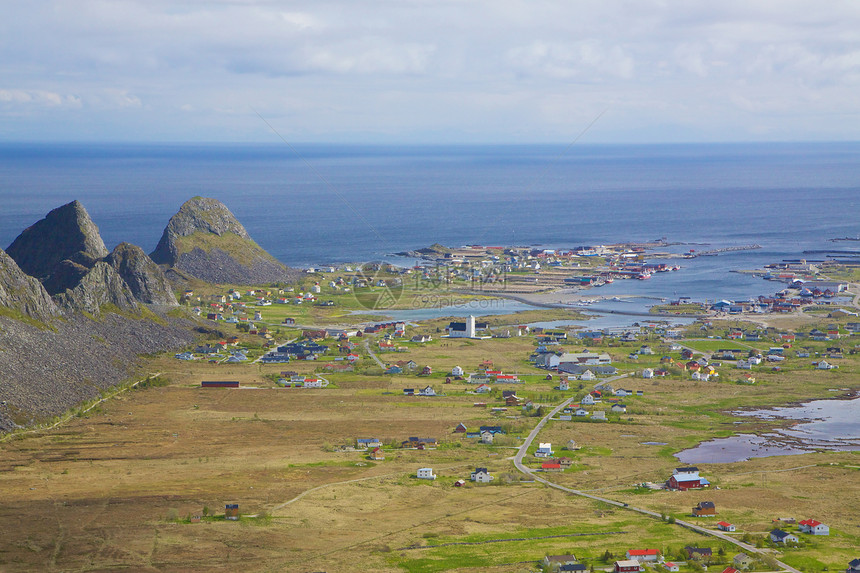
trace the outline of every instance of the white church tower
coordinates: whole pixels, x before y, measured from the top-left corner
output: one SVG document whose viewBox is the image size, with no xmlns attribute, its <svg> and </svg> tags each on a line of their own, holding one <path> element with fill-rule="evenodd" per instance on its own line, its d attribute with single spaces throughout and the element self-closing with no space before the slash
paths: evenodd
<svg viewBox="0 0 860 573">
<path fill-rule="evenodd" d="M 476 338 L 476 323 L 474 315 L 470 315 L 466 322 L 466 338 Z"/>
</svg>

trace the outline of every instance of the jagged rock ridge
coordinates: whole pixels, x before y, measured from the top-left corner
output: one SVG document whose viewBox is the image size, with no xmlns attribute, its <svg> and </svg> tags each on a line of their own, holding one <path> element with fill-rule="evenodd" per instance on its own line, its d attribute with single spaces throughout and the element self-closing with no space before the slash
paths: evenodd
<svg viewBox="0 0 860 573">
<path fill-rule="evenodd" d="M 102 261 L 98 261 L 80 280 L 76 286 L 56 295 L 55 298 L 60 306 L 71 311 L 83 311 L 95 314 L 100 313 L 102 306 L 109 304 L 113 305 L 123 310 L 136 310 L 137 302 L 128 285 L 112 266 Z"/>
<path fill-rule="evenodd" d="M 169 282 L 161 269 L 141 248 L 129 243 L 124 242 L 117 245 L 105 261 L 115 269 L 129 287 L 134 298 L 138 301 L 149 304 L 173 306 L 179 304 Z"/>
<path fill-rule="evenodd" d="M 280 281 L 290 278 L 290 270 L 275 259 L 252 240 L 245 229 L 223 203 L 212 198 L 194 197 L 183 204 L 177 214 L 171 218 L 151 258 L 157 263 L 172 267 L 199 279 L 213 283 L 258 284 Z"/>
<path fill-rule="evenodd" d="M 28 228 L 10 245 L 8 254 L 24 272 L 39 279 L 47 292 L 62 309 L 68 311 L 83 311 L 98 314 L 103 305 L 110 304 L 124 310 L 136 310 L 138 302 L 163 305 L 176 305 L 177 301 L 163 272 L 141 249 L 127 243 L 120 244 L 109 254 L 96 226 L 81 203 L 73 201 L 48 213 L 46 217 Z"/>
</svg>

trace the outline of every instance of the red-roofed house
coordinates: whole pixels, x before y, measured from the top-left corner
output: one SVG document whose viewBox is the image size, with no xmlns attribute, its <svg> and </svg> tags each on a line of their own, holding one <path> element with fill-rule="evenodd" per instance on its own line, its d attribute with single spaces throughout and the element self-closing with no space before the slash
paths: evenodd
<svg viewBox="0 0 860 573">
<path fill-rule="evenodd" d="M 826 525 L 814 519 L 806 519 L 808 520 L 803 520 L 798 523 L 801 532 L 808 533 L 815 535 L 829 535 L 829 526 Z"/>
<path fill-rule="evenodd" d="M 720 530 L 728 532 L 734 532 L 736 529 L 734 525 L 730 523 L 723 521 L 717 522 L 717 526 Z"/>
<path fill-rule="evenodd" d="M 655 549 L 629 549 L 626 555 L 627 559 L 631 559 L 639 561 L 640 563 L 645 562 L 657 562 L 660 554 L 659 550 Z"/>
<path fill-rule="evenodd" d="M 738 569 L 734 569 L 736 568 L 730 566 L 723 570 L 722 573 L 740 573 Z"/>
<path fill-rule="evenodd" d="M 561 464 L 557 462 L 544 462 L 540 468 L 544 471 L 562 471 Z"/>
</svg>

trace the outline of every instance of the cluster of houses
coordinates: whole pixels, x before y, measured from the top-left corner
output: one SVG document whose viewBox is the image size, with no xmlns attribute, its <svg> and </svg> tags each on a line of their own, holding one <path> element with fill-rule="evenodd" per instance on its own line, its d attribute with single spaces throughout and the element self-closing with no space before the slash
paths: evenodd
<svg viewBox="0 0 860 573">
<path fill-rule="evenodd" d="M 393 363 L 386 364 L 384 374 L 417 374 L 421 376 L 427 376 L 432 375 L 433 371 L 431 366 L 425 366 L 419 369 L 418 364 L 412 360 L 400 360 Z"/>
<path fill-rule="evenodd" d="M 570 285 L 583 287 L 598 286 L 612 282 L 616 279 L 649 278 L 653 273 L 676 270 L 681 267 L 664 263 L 644 263 L 646 245 L 582 246 L 570 249 L 547 249 L 475 245 L 441 251 L 423 252 L 426 263 L 415 267 L 419 284 L 428 283 L 434 286 L 463 280 L 486 289 L 497 283 L 504 283 L 508 290 L 541 283 L 557 286 Z"/>
<path fill-rule="evenodd" d="M 277 381 L 278 385 L 285 388 L 322 388 L 328 386 L 329 381 L 322 377 L 311 375 L 303 375 L 292 373 L 288 378 L 285 376 L 280 377 Z"/>
<path fill-rule="evenodd" d="M 206 344 L 196 346 L 193 351 L 187 351 L 175 354 L 174 358 L 187 361 L 201 359 L 206 359 L 213 362 L 226 360 L 232 362 L 239 362 L 247 360 L 247 350 L 243 348 L 239 348 L 239 341 L 238 337 L 234 336 L 226 340 L 218 342 L 214 344 Z"/>
<path fill-rule="evenodd" d="M 384 460 L 385 456 L 381 440 L 374 438 L 358 438 L 356 441 L 356 450 L 368 451 L 368 458 L 372 460 Z M 437 438 L 423 437 L 410 437 L 400 443 L 400 449 L 423 450 L 428 450 L 437 448 L 439 444 Z"/>
<path fill-rule="evenodd" d="M 628 406 L 621 400 L 626 397 L 639 396 L 644 396 L 643 390 L 632 390 L 620 388 L 614 390 L 609 383 L 603 383 L 598 385 L 581 399 L 579 404 L 571 404 L 564 408 L 559 416 L 559 421 L 569 421 L 575 418 L 588 418 L 597 421 L 607 421 L 606 413 L 621 414 L 627 413 Z M 599 404 L 605 405 L 605 409 L 586 409 Z M 607 396 L 614 396 L 613 399 Z"/>
<path fill-rule="evenodd" d="M 318 283 L 311 288 L 311 292 L 295 293 L 293 288 L 279 289 L 275 291 L 267 290 L 249 290 L 243 293 L 233 288 L 225 294 L 216 294 L 210 296 L 207 304 L 203 305 L 202 297 L 195 297 L 200 306 L 193 307 L 193 312 L 199 316 L 205 315 L 210 320 L 236 324 L 248 323 L 253 320 L 263 320 L 259 310 L 255 310 L 252 319 L 249 315 L 249 305 L 260 307 L 272 306 L 272 304 L 302 304 L 308 302 L 316 302 L 320 289 Z M 194 296 L 193 290 L 186 290 L 182 297 L 182 301 L 191 301 Z M 328 305 L 334 305 L 333 301 L 328 301 Z M 241 299 L 252 299 L 247 302 Z"/>
<path fill-rule="evenodd" d="M 680 569 L 679 564 L 665 560 L 659 549 L 628 549 L 623 558 L 613 562 L 612 569 L 613 573 L 637 573 L 646 571 L 646 568 L 656 568 L 663 571 L 676 572 Z M 539 564 L 546 570 L 554 572 L 584 572 L 590 568 L 579 561 L 574 554 L 567 555 L 547 555 Z M 753 565 L 754 561 L 750 556 L 744 553 L 739 553 L 733 557 L 731 566 L 724 569 L 721 573 L 737 573 L 741 570 L 747 570 Z M 683 550 L 688 560 L 699 561 L 708 561 L 713 555 L 711 548 L 687 546 Z"/>
<path fill-rule="evenodd" d="M 274 356 L 281 360 L 285 358 L 299 360 L 316 360 L 322 355 L 329 351 L 328 345 L 322 345 L 310 340 L 305 340 L 286 344 L 278 347 Z"/>
<path fill-rule="evenodd" d="M 806 519 L 801 521 L 797 522 L 799 532 L 811 535 L 824 536 L 828 536 L 830 532 L 829 526 L 815 519 Z M 798 536 L 779 528 L 770 531 L 768 538 L 774 543 L 784 545 L 800 543 Z M 793 520 L 780 520 L 789 523 L 793 522 Z"/>
<path fill-rule="evenodd" d="M 197 360 L 197 353 L 210 362 L 229 363 L 231 364 L 244 362 L 248 360 L 248 350 L 243 348 L 238 348 L 226 349 L 226 343 L 219 343 L 214 346 L 209 345 L 199 346 L 192 352 L 188 351 L 176 354 L 175 358 L 181 360 Z"/>
<path fill-rule="evenodd" d="M 646 571 L 646 568 L 657 568 L 664 571 L 677 572 L 680 568 L 679 564 L 669 561 L 665 561 L 664 557 L 658 549 L 628 549 L 623 558 L 613 562 L 612 571 L 616 573 L 637 573 Z M 589 567 L 581 563 L 573 554 L 567 555 L 548 555 L 539 563 L 545 570 L 556 572 L 581 572 L 588 571 Z M 755 561 L 745 553 L 739 553 L 733 557 L 732 566 L 725 568 L 721 573 L 737 573 L 741 570 L 748 570 Z M 686 546 L 683 550 L 689 560 L 699 561 L 708 560 L 712 557 L 713 553 L 710 548 Z"/>
<path fill-rule="evenodd" d="M 776 274 L 768 273 L 765 278 L 785 281 L 790 283 L 788 287 L 778 292 L 773 296 L 760 296 L 755 299 L 744 301 L 719 300 L 709 307 L 711 311 L 721 314 L 762 313 L 775 312 L 779 313 L 796 311 L 804 306 L 814 304 L 821 299 L 829 299 L 837 296 L 848 288 L 847 283 L 809 280 L 805 281 L 790 272 L 784 272 Z"/>
<path fill-rule="evenodd" d="M 429 385 L 421 389 L 409 388 L 403 388 L 403 396 L 416 396 L 435 397 L 440 395 L 436 393 L 433 387 Z"/>
<path fill-rule="evenodd" d="M 493 444 L 495 436 L 506 434 L 501 426 L 492 426 L 486 425 L 480 426 L 479 431 L 469 431 L 467 427 L 461 422 L 454 430 L 453 432 L 457 434 L 463 434 L 467 438 L 479 438 L 480 443 L 488 445 Z"/>
<path fill-rule="evenodd" d="M 593 380 L 598 376 L 605 376 L 617 374 L 617 370 L 612 364 L 612 359 L 608 353 L 585 352 L 571 353 L 559 353 L 540 345 L 530 358 L 532 362 L 536 367 L 561 373 L 576 377 L 581 380 Z"/>
</svg>

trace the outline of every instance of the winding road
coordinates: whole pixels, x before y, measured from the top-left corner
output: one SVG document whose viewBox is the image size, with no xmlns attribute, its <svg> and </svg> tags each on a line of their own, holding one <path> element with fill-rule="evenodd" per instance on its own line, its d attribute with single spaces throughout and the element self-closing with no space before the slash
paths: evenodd
<svg viewBox="0 0 860 573">
<path fill-rule="evenodd" d="M 529 434 L 513 458 L 514 464 L 518 470 L 536 481 L 556 489 L 575 495 L 608 504 L 623 509 L 639 513 L 662 520 L 663 516 L 659 513 L 645 509 L 631 506 L 625 503 L 594 495 L 560 485 L 552 482 L 540 476 L 534 471 L 523 464 L 523 459 L 532 443 L 549 420 L 575 399 L 571 397 L 557 406 L 539 422 Z M 675 519 L 675 524 L 701 534 L 708 535 L 733 544 L 737 546 L 746 552 L 763 556 L 768 555 L 773 556 L 770 552 L 745 543 L 722 532 L 705 528 L 689 522 Z M 801 571 L 777 560 L 776 563 L 785 570 L 794 573 L 802 573 Z M 615 380 L 624 376 L 618 376 L 606 381 Z"/>
</svg>

